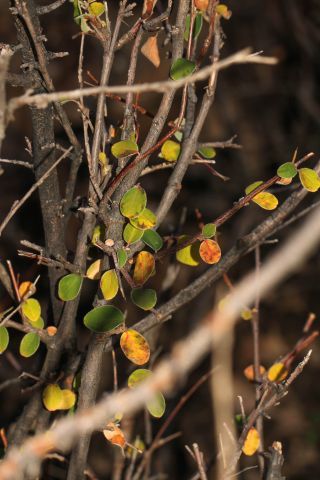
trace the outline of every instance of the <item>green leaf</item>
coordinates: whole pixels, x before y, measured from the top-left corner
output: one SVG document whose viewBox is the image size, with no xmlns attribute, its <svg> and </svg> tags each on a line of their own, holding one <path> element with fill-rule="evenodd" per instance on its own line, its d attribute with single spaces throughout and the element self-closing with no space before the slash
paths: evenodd
<svg viewBox="0 0 320 480">
<path fill-rule="evenodd" d="M 173 64 L 170 71 L 170 76 L 172 80 L 179 80 L 184 78 L 188 76 L 193 73 L 196 67 L 195 63 L 189 60 L 182 58 L 178 58 Z"/>
<path fill-rule="evenodd" d="M 134 304 L 140 308 L 147 311 L 148 310 L 152 309 L 156 305 L 157 299 L 157 295 L 155 290 L 151 289 L 136 288 L 131 291 L 131 298 Z"/>
<path fill-rule="evenodd" d="M 214 148 L 210 147 L 203 147 L 198 150 L 198 154 L 199 152 L 201 156 L 207 159 L 212 159 L 216 156 L 216 152 Z"/>
<path fill-rule="evenodd" d="M 136 217 L 143 212 L 146 206 L 147 200 L 147 196 L 145 190 L 139 185 L 133 187 L 126 192 L 123 196 L 120 202 L 120 210 L 122 215 L 130 219 Z"/>
<path fill-rule="evenodd" d="M 130 223 L 136 228 L 142 230 L 153 228 L 156 224 L 157 219 L 155 215 L 152 211 L 147 208 L 146 208 L 137 216 L 139 217 L 132 218 L 130 219 Z"/>
<path fill-rule="evenodd" d="M 60 409 L 63 402 L 63 394 L 61 388 L 56 384 L 48 384 L 43 391 L 42 397 L 43 403 L 46 409 L 51 412 Z"/>
<path fill-rule="evenodd" d="M 21 356 L 28 358 L 35 354 L 39 347 L 40 343 L 40 338 L 38 334 L 34 333 L 30 332 L 32 333 L 27 333 L 22 339 L 20 345 L 19 351 Z"/>
<path fill-rule="evenodd" d="M 152 371 L 147 369 L 135 369 L 130 375 L 128 379 L 128 387 L 130 388 L 134 388 L 138 386 L 144 381 L 152 376 Z"/>
<path fill-rule="evenodd" d="M 105 300 L 110 300 L 114 298 L 117 294 L 119 289 L 119 284 L 117 275 L 115 270 L 113 269 L 106 271 L 102 276 L 100 282 L 100 286 L 103 296 Z"/>
<path fill-rule="evenodd" d="M 86 314 L 84 318 L 84 325 L 89 329 L 97 333 L 102 333 L 112 331 L 124 322 L 124 316 L 122 312 L 117 308 L 111 305 L 104 305 L 93 309 Z"/>
<path fill-rule="evenodd" d="M 144 231 L 140 229 L 138 229 L 134 227 L 129 223 L 125 226 L 123 233 L 123 238 L 126 243 L 130 245 L 130 244 L 135 243 L 141 239 L 143 235 Z"/>
<path fill-rule="evenodd" d="M 123 140 L 116 143 L 111 147 L 111 151 L 114 157 L 119 158 L 125 157 L 131 155 L 138 153 L 139 151 L 138 145 L 134 141 L 130 140 Z"/>
<path fill-rule="evenodd" d="M 295 165 L 291 162 L 287 162 L 283 164 L 279 166 L 279 167 L 277 170 L 277 174 L 279 177 L 288 179 L 295 177 L 297 173 L 297 169 Z"/>
<path fill-rule="evenodd" d="M 126 250 L 122 248 L 123 249 L 118 250 L 117 253 L 117 257 L 119 268 L 123 268 L 125 265 L 127 261 L 127 255 Z"/>
<path fill-rule="evenodd" d="M 181 147 L 180 144 L 172 140 L 168 140 L 162 145 L 161 152 L 161 158 L 164 158 L 166 161 L 171 162 L 176 162 L 180 154 Z"/>
<path fill-rule="evenodd" d="M 264 181 L 257 181 L 251 184 L 247 187 L 246 186 L 245 193 L 247 195 L 248 195 L 257 188 L 264 183 L 262 182 Z"/>
<path fill-rule="evenodd" d="M 317 192 L 320 187 L 320 180 L 318 175 L 317 172 L 309 168 L 302 168 L 298 170 L 299 174 L 300 181 L 304 188 L 311 192 Z"/>
<path fill-rule="evenodd" d="M 161 249 L 163 245 L 163 241 L 161 236 L 159 235 L 157 231 L 149 229 L 149 230 L 144 231 L 143 234 L 142 238 L 143 242 L 151 248 L 156 252 Z"/>
<path fill-rule="evenodd" d="M 196 241 L 198 242 L 196 242 L 181 249 L 176 252 L 176 260 L 185 265 L 192 266 L 198 266 L 201 260 L 199 253 L 199 248 L 200 242 Z M 190 238 L 186 235 L 184 235 L 180 237 L 178 244 L 183 242 Z"/>
<path fill-rule="evenodd" d="M 42 317 L 38 317 L 40 318 L 35 322 L 31 322 L 33 323 L 29 322 L 31 323 L 33 327 L 39 329 L 43 329 L 44 327 L 44 321 Z"/>
<path fill-rule="evenodd" d="M 193 29 L 193 37 L 194 39 L 198 37 L 201 31 L 203 23 L 203 18 L 201 13 L 198 13 L 195 18 Z M 189 13 L 186 18 L 186 24 L 185 28 L 184 37 L 185 41 L 188 41 L 190 33 L 190 24 L 191 20 L 190 15 Z"/>
<path fill-rule="evenodd" d="M 216 233 L 216 225 L 212 223 L 207 223 L 209 224 L 204 225 L 202 229 L 202 233 L 203 237 L 209 239 L 207 238 L 212 238 Z"/>
<path fill-rule="evenodd" d="M 165 412 L 166 406 L 165 398 L 161 392 L 157 392 L 154 396 L 152 400 L 148 401 L 146 404 L 146 406 L 149 412 L 153 417 L 157 418 L 161 418 Z"/>
<path fill-rule="evenodd" d="M 0 326 L 0 354 L 5 353 L 3 352 L 7 349 L 9 342 L 9 334 L 7 328 L 3 327 L 5 326 Z"/>
<path fill-rule="evenodd" d="M 41 315 L 41 308 L 40 304 L 37 299 L 31 298 L 26 299 L 28 300 L 23 301 L 21 309 L 23 314 L 31 324 L 32 324 L 38 321 L 38 320 Z"/>
<path fill-rule="evenodd" d="M 101 241 L 103 236 L 105 235 L 105 229 L 104 225 L 98 224 L 97 224 L 94 229 L 92 236 L 91 242 L 94 244 L 99 240 Z"/>
<path fill-rule="evenodd" d="M 71 273 L 61 278 L 59 282 L 58 289 L 58 295 L 61 300 L 66 301 L 70 301 L 76 298 L 80 291 L 82 284 L 82 277 L 78 274 Z"/>
</svg>

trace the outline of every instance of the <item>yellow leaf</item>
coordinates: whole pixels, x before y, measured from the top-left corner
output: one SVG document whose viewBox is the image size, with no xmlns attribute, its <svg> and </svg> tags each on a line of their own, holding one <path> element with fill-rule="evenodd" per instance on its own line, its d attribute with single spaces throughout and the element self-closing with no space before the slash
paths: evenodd
<svg viewBox="0 0 320 480">
<path fill-rule="evenodd" d="M 215 9 L 218 14 L 227 20 L 231 18 L 232 14 L 232 13 L 228 8 L 227 6 L 223 4 L 218 4 Z"/>
<path fill-rule="evenodd" d="M 61 408 L 61 407 L 63 400 L 63 396 L 62 391 L 58 385 L 56 384 L 50 384 L 44 389 L 42 397 L 45 408 L 50 411 L 55 411 Z"/>
<path fill-rule="evenodd" d="M 200 262 L 201 258 L 199 254 L 199 242 L 196 242 L 181 249 L 176 252 L 176 259 L 181 263 L 190 266 L 198 266 Z M 179 238 L 178 244 L 183 242 L 187 240 L 188 236 L 184 235 Z"/>
<path fill-rule="evenodd" d="M 146 364 L 149 360 L 150 356 L 150 349 L 147 340 L 138 332 L 132 329 L 130 329 L 122 333 L 120 340 L 120 345 L 123 352 L 128 359 L 137 365 L 142 365 Z"/>
<path fill-rule="evenodd" d="M 22 305 L 21 309 L 23 314 L 31 324 L 37 322 L 41 315 L 41 308 L 40 304 L 36 299 L 32 298 L 29 298 L 23 302 Z"/>
<path fill-rule="evenodd" d="M 137 255 L 136 259 L 133 277 L 134 282 L 136 286 L 141 286 L 147 281 L 154 271 L 155 267 L 155 261 L 154 257 L 150 252 L 146 251 L 142 251 Z"/>
<path fill-rule="evenodd" d="M 89 13 L 97 17 L 101 16 L 104 13 L 105 9 L 104 5 L 102 2 L 96 1 L 91 1 L 88 9 Z"/>
<path fill-rule="evenodd" d="M 102 272 L 102 261 L 103 260 L 99 259 L 95 261 L 88 267 L 86 274 L 86 275 L 89 279 L 94 280 L 100 279 Z"/>
<path fill-rule="evenodd" d="M 288 375 L 288 371 L 285 366 L 282 362 L 277 362 L 270 367 L 268 371 L 267 377 L 269 381 L 274 382 L 280 382 L 284 380 L 287 376 Z"/>
<path fill-rule="evenodd" d="M 180 154 L 180 150 L 181 150 L 180 144 L 171 140 L 167 140 L 162 146 L 161 151 L 161 155 L 166 161 L 171 162 L 176 162 Z"/>
<path fill-rule="evenodd" d="M 251 320 L 253 317 L 253 313 L 251 309 L 243 309 L 241 313 L 241 318 L 246 321 Z"/>
<path fill-rule="evenodd" d="M 253 426 L 249 431 L 247 435 L 246 439 L 242 448 L 243 453 L 248 456 L 252 456 L 258 450 L 260 443 L 260 437 L 258 432 Z"/>
<path fill-rule="evenodd" d="M 262 193 L 258 193 L 255 197 L 253 197 L 252 201 L 259 205 L 262 208 L 268 210 L 274 210 L 278 205 L 278 199 L 272 194 L 268 192 L 260 192 Z"/>
<path fill-rule="evenodd" d="M 114 298 L 117 294 L 119 289 L 119 284 L 116 272 L 114 269 L 113 269 L 106 271 L 102 276 L 100 282 L 100 286 L 103 296 L 105 300 L 110 300 Z"/>
<path fill-rule="evenodd" d="M 313 170 L 309 168 L 302 168 L 298 170 L 299 174 L 299 177 L 302 184 L 304 188 L 311 192 L 317 192 L 320 187 L 320 180 L 318 174 Z"/>
<path fill-rule="evenodd" d="M 61 389 L 62 397 L 62 401 L 60 407 L 61 410 L 68 410 L 74 406 L 76 401 L 76 394 L 72 391 L 68 389 L 63 389 L 62 391 Z"/>
<path fill-rule="evenodd" d="M 147 40 L 141 49 L 141 52 L 157 69 L 160 65 L 160 57 L 159 53 L 157 40 L 157 36 L 152 36 L 147 39 Z"/>
</svg>

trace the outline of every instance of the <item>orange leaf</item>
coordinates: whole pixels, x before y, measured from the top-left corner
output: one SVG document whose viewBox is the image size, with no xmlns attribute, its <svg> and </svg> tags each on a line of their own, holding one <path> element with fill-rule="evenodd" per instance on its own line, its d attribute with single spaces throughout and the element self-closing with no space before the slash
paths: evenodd
<svg viewBox="0 0 320 480">
<path fill-rule="evenodd" d="M 150 355 L 150 349 L 146 339 L 139 333 L 133 329 L 129 329 L 122 334 L 120 340 L 120 345 L 123 352 L 128 359 L 134 363 L 138 365 L 143 365 L 149 361 Z"/>
<path fill-rule="evenodd" d="M 135 285 L 140 286 L 144 284 L 153 273 L 155 268 L 155 263 L 154 256 L 150 252 L 142 251 L 137 255 L 136 259 L 134 271 L 133 278 Z"/>
<path fill-rule="evenodd" d="M 254 367 L 253 365 L 249 365 L 249 366 L 245 368 L 243 372 L 245 377 L 250 381 L 254 381 L 255 379 Z M 259 368 L 260 372 L 260 376 L 263 376 L 266 371 L 265 367 L 261 365 L 260 366 Z"/>
<path fill-rule="evenodd" d="M 206 11 L 208 7 L 209 1 L 210 0 L 195 0 L 195 7 L 200 10 L 202 11 Z"/>
<path fill-rule="evenodd" d="M 151 36 L 153 37 L 149 37 L 142 47 L 141 52 L 157 69 L 160 65 L 160 57 L 159 53 L 157 40 L 157 36 Z"/>
<path fill-rule="evenodd" d="M 221 250 L 217 242 L 211 239 L 207 239 L 203 241 L 200 243 L 199 253 L 202 259 L 205 263 L 212 264 L 218 263 L 221 257 Z"/>
<path fill-rule="evenodd" d="M 111 422 L 107 424 L 106 429 L 103 430 L 103 433 L 106 439 L 112 443 L 114 445 L 116 445 L 122 448 L 126 445 L 126 440 L 124 435 L 122 431 L 115 423 Z"/>
<path fill-rule="evenodd" d="M 258 432 L 253 426 L 249 431 L 247 435 L 246 439 L 242 448 L 243 453 L 248 456 L 252 456 L 258 450 L 260 443 L 260 437 Z"/>
<path fill-rule="evenodd" d="M 47 330 L 48 335 L 52 337 L 53 336 L 55 336 L 57 332 L 57 328 L 54 326 L 48 326 L 46 330 Z"/>
<path fill-rule="evenodd" d="M 36 291 L 36 289 L 32 282 L 28 281 L 25 281 L 20 284 L 18 289 L 21 299 L 23 299 L 27 294 L 31 294 L 33 295 Z"/>
</svg>

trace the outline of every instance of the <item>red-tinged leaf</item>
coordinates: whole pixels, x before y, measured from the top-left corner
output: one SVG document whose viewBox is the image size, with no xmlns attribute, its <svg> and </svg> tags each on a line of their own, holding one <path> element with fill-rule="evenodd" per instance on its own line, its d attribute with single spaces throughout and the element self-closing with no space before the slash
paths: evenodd
<svg viewBox="0 0 320 480">
<path fill-rule="evenodd" d="M 200 256 L 205 263 L 209 264 L 213 264 L 218 263 L 221 257 L 221 250 L 217 242 L 213 240 L 209 239 L 205 239 L 207 240 L 202 241 L 200 245 L 199 252 Z"/>
<path fill-rule="evenodd" d="M 157 1 L 158 0 L 144 0 L 144 2 L 142 14 L 142 18 L 145 19 L 151 16 L 153 12 L 154 7 Z"/>
<path fill-rule="evenodd" d="M 147 281 L 154 271 L 155 267 L 155 263 L 154 256 L 149 252 L 145 251 L 141 251 L 137 256 L 134 270 L 133 279 L 136 286 L 141 286 Z"/>
<path fill-rule="evenodd" d="M 126 440 L 124 435 L 121 429 L 113 422 L 109 422 L 106 427 L 103 431 L 103 433 L 106 439 L 114 445 L 116 445 L 122 448 L 126 445 Z"/>
</svg>

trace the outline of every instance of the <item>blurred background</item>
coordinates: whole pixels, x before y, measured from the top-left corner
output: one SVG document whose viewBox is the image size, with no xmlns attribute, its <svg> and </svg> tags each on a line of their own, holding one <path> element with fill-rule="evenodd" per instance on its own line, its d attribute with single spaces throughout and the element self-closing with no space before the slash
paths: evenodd
<svg viewBox="0 0 320 480">
<path fill-rule="evenodd" d="M 224 141 L 236 134 L 242 149 L 217 150 L 215 169 L 231 178 L 227 183 L 212 175 L 201 165 L 191 166 L 184 180 L 182 191 L 161 229 L 164 236 L 176 231 L 183 218 L 182 232 L 196 232 L 198 223 L 197 208 L 205 224 L 227 209 L 244 194 L 245 186 L 257 180 L 264 180 L 273 175 L 279 165 L 291 159 L 296 148 L 300 156 L 312 151 L 318 159 L 320 116 L 319 90 L 320 74 L 319 48 L 320 44 L 320 2 L 316 0 L 230 0 L 227 5 L 232 11 L 232 19 L 223 22 L 225 45 L 222 51 L 223 57 L 246 47 L 279 58 L 279 65 L 272 67 L 249 65 L 235 66 L 219 74 L 216 98 L 201 135 L 201 141 Z M 311 362 L 278 407 L 270 412 L 272 419 L 265 422 L 265 446 L 270 446 L 274 440 L 282 441 L 285 457 L 284 476 L 291 480 L 318 479 L 320 475 L 319 449 L 320 445 L 320 389 L 317 382 L 320 357 L 319 345 L 315 342 Z M 319 315 L 320 280 L 319 276 L 320 258 L 318 253 L 305 263 L 298 274 L 291 277 L 264 299 L 261 305 L 261 363 L 267 367 L 291 349 L 300 336 L 309 311 Z M 166 445 L 154 455 L 153 473 L 168 475 L 162 478 L 189 479 L 197 469 L 183 445 L 198 442 L 208 464 L 213 464 L 216 452 L 209 382 L 206 382 L 183 408 L 166 433 L 181 432 L 181 437 Z M 62 7 L 41 19 L 49 50 L 70 52 L 69 56 L 51 63 L 50 70 L 57 90 L 76 88 L 79 44 L 78 27 L 74 22 L 72 4 L 66 2 Z M 38 199 L 35 193 L 5 230 L 0 243 L 0 261 L 11 260 L 15 270 L 25 279 L 33 279 L 37 274 L 41 274 L 39 295 L 42 305 L 46 304 L 46 270 L 16 255 L 22 238 L 43 245 L 43 234 Z M 206 291 L 180 311 L 153 336 L 157 360 L 172 349 L 173 344 L 193 329 L 215 302 L 228 291 L 222 279 L 214 288 Z M 244 378 L 243 369 L 253 362 L 251 323 L 243 321 L 236 327 L 234 351 L 234 380 L 235 411 L 240 409 L 235 397 L 242 394 L 247 414 L 254 405 L 254 387 Z M 0 220 L 4 217 L 14 201 L 22 196 L 34 181 L 30 170 L 4 165 L 0 180 Z M 29 161 L 25 138 L 32 135 L 28 109 L 20 109 L 8 129 L 1 157 Z M 257 206 L 252 205 L 244 209 L 222 228 L 219 239 L 223 252 L 227 251 L 239 237 L 248 232 L 268 215 Z M 20 360 L 18 352 L 20 336 L 17 332 L 10 345 L 10 352 L 0 358 L 0 383 L 24 370 L 37 375 L 42 364 L 44 351 L 29 360 Z M 114 450 L 98 432 L 93 438 L 89 462 L 98 479 L 111 479 Z M 20 412 L 28 397 L 20 393 L 18 386 L 1 392 L 0 427 L 7 428 Z M 168 45 L 162 48 L 162 62 L 158 70 L 141 55 L 139 59 L 136 82 L 144 82 L 167 78 L 170 61 Z M 147 190 L 151 208 L 155 209 L 170 174 L 168 170 L 143 177 L 142 184 Z M 167 412 L 171 411 L 183 395 L 212 365 L 208 357 L 176 390 L 168 400 Z M 0 43 L 16 43 L 16 35 L 7 0 L 0 0 Z M 175 284 L 163 294 L 161 301 L 165 301 L 188 284 L 201 273 L 202 267 L 194 269 L 181 266 Z M 126 83 L 130 44 L 117 53 L 110 84 Z M 86 41 L 85 68 L 99 79 L 101 50 L 95 39 Z M 228 274 L 234 283 L 254 266 L 253 254 L 242 259 Z M 92 293 L 89 288 L 81 302 L 79 317 L 79 339 L 83 349 L 89 336 L 81 328 L 81 314 L 89 309 Z M 123 105 L 108 99 L 109 122 L 118 127 L 121 123 Z M 159 95 L 147 94 L 140 97 L 140 104 L 154 115 L 159 104 Z M 75 105 L 70 104 L 66 106 L 76 133 L 82 139 L 82 124 Z M 101 392 L 112 388 L 111 358 L 106 356 Z M 143 414 L 127 421 L 129 431 L 144 437 Z M 44 478 L 65 478 L 65 466 L 57 463 L 44 472 Z M 119 376 L 123 386 L 132 368 L 119 354 Z M 73 250 L 79 221 L 73 219 L 68 228 L 68 249 Z M 168 258 L 160 267 L 153 283 L 160 287 L 168 267 L 175 261 Z M 84 195 L 87 183 L 86 167 L 81 166 L 77 194 Z M 150 118 L 139 116 L 141 144 L 150 125 Z M 298 224 L 294 224 L 275 236 L 281 244 Z M 180 98 L 178 93 L 169 120 L 175 119 L 179 111 Z M 276 188 L 280 202 L 290 194 L 290 188 Z M 262 259 L 270 254 L 276 245 L 263 245 L 261 250 Z M 57 124 L 57 142 L 66 145 L 64 133 Z M 238 476 L 244 479 L 259 478 L 253 469 Z M 133 309 L 129 317 L 130 325 L 143 317 Z M 12 71 L 19 72 L 20 59 L 17 53 L 12 62 Z M 62 192 L 68 168 L 66 164 L 60 171 Z M 109 7 L 113 19 L 118 2 L 110 0 Z M 21 94 L 22 89 L 9 87 L 9 96 Z M 245 459 L 240 466 L 256 465 L 256 459 Z M 153 433 L 157 431 L 163 420 L 152 421 Z M 301 208 L 318 198 L 309 194 Z M 0 304 L 3 309 L 7 301 L 1 289 Z M 201 100 L 204 84 L 197 86 L 197 95 Z M 164 35 L 160 34 L 159 44 L 163 43 Z M 88 105 L 94 108 L 94 102 L 89 100 Z"/>
</svg>

